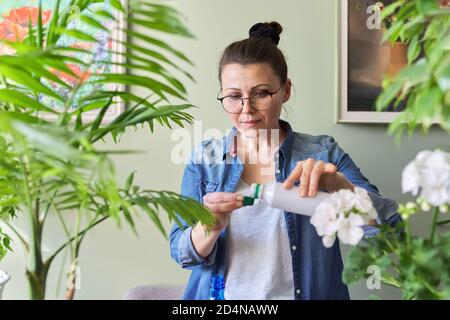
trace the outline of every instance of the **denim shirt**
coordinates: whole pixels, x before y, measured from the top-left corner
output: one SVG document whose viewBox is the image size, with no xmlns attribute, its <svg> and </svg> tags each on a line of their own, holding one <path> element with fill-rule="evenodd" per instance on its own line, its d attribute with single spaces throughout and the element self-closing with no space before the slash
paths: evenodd
<svg viewBox="0 0 450 320">
<path fill-rule="evenodd" d="M 284 212 L 292 258 L 294 286 L 295 290 L 293 299 L 349 299 L 348 287 L 341 280 L 343 264 L 338 240 L 330 249 L 324 246 L 314 227 L 309 221 L 311 217 Z M 382 196 L 376 187 L 367 180 L 347 153 L 343 151 L 331 136 L 323 135 L 316 136 L 294 132 L 288 122 L 280 120 L 280 125 L 286 132 L 285 139 L 274 157 L 276 182 L 284 182 L 299 161 L 311 158 L 335 164 L 338 170 L 352 183 L 367 190 L 377 212 L 377 220 L 378 224 L 387 223 L 392 225 L 401 220 L 397 212 L 398 207 L 395 201 Z M 212 192 L 235 192 L 244 167 L 234 150 L 233 143 L 237 130 L 234 126 L 230 133 L 222 139 L 214 139 L 203 141 L 200 147 L 193 151 L 184 172 L 181 190 L 181 194 L 202 203 L 204 194 Z M 170 233 L 170 250 L 172 258 L 183 267 L 192 271 L 184 295 L 183 299 L 210 299 L 210 284 L 219 277 L 224 277 L 225 265 L 225 241 L 227 234 L 226 229 L 222 231 L 216 242 L 210 255 L 205 258 L 199 255 L 194 248 L 191 238 L 192 227 L 180 218 L 182 225 L 174 224 Z M 375 236 L 378 229 L 374 227 L 364 226 L 365 237 Z M 256 268 L 259 261 L 248 261 L 254 263 Z"/>
</svg>

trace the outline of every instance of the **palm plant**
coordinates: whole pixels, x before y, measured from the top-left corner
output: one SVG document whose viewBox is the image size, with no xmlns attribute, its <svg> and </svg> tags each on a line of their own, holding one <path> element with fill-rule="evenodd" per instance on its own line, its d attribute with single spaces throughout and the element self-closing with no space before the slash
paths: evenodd
<svg viewBox="0 0 450 320">
<path fill-rule="evenodd" d="M 124 7 L 120 0 L 72 0 L 64 2 L 57 0 L 51 18 L 46 25 L 43 21 L 43 10 L 40 2 L 36 24 L 30 19 L 26 36 L 16 41 L 3 41 L 15 54 L 0 54 L 0 189 L 0 218 L 5 227 L 0 232 L 0 260 L 10 247 L 10 237 L 5 233 L 8 229 L 24 246 L 27 257 L 26 273 L 31 299 L 44 299 L 49 268 L 61 252 L 68 249 L 72 268 L 77 265 L 82 241 L 90 230 L 108 218 L 126 221 L 135 231 L 134 216 L 144 211 L 165 236 L 165 232 L 158 213 L 162 208 L 167 214 L 169 219 L 178 222 L 180 218 L 192 224 L 198 221 L 210 225 L 214 222 L 211 214 L 196 201 L 169 191 L 143 190 L 133 182 L 134 172 L 130 174 L 124 186 L 119 186 L 116 180 L 110 152 L 97 150 L 96 146 L 109 134 L 117 144 L 126 128 L 148 125 L 153 133 L 155 122 L 170 127 L 173 123 L 182 126 L 192 123 L 192 116 L 185 111 L 193 106 L 186 103 L 173 105 L 169 99 L 186 100 L 186 89 L 169 68 L 193 78 L 173 60 L 192 63 L 185 55 L 153 35 L 160 33 L 188 37 L 192 37 L 179 18 L 180 14 L 174 8 L 148 0 L 130 1 L 129 7 Z M 100 61 L 96 53 L 82 48 L 62 44 L 61 39 L 67 37 L 99 45 L 100 41 L 79 27 L 85 25 L 112 34 L 105 24 L 116 19 L 111 10 L 105 9 L 105 4 L 125 14 L 129 23 L 140 29 L 122 29 L 129 39 L 139 39 L 139 45 L 133 41 L 127 42 L 128 52 L 108 52 L 123 56 L 120 62 L 104 59 Z M 67 238 L 54 252 L 45 255 L 41 247 L 46 219 L 50 214 L 56 215 Z M 106 113 L 120 101 L 127 103 L 127 109 L 109 123 L 104 122 Z M 13 218 L 20 214 L 24 216 L 30 231 L 24 235 L 17 227 Z M 120 85 L 135 85 L 145 88 L 143 96 L 120 90 Z M 107 72 L 113 64 L 129 69 L 126 74 Z M 92 72 L 92 67 L 99 63 L 109 67 L 100 72 Z M 94 120 L 86 120 L 86 115 L 94 110 L 98 111 Z M 75 292 L 73 286 L 66 292 L 66 298 L 72 299 Z M 78 15 L 72 15 L 67 8 L 77 8 Z M 69 275 L 71 283 L 75 283 L 75 273 Z M 88 94 L 82 90 L 90 87 Z M 73 29 L 75 20 L 78 27 Z"/>
</svg>

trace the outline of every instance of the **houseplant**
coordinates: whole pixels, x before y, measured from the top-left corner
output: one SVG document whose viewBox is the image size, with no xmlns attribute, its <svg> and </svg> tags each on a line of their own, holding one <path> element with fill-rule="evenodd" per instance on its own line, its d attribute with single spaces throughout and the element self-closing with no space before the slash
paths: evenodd
<svg viewBox="0 0 450 320">
<path fill-rule="evenodd" d="M 182 126 L 192 123 L 192 116 L 185 112 L 193 106 L 185 103 L 173 105 L 172 99 L 186 100 L 186 89 L 170 69 L 193 78 L 173 60 L 191 63 L 185 55 L 154 35 L 160 33 L 188 37 L 192 37 L 179 18 L 180 14 L 174 8 L 149 0 L 129 1 L 129 7 L 123 7 L 120 0 L 72 0 L 64 2 L 57 0 L 50 18 L 45 20 L 41 2 L 34 16 L 30 13 L 25 36 L 2 41 L 2 45 L 10 48 L 8 53 L 0 55 L 0 148 L 2 155 L 0 162 L 0 220 L 5 227 L 0 234 L 0 259 L 11 247 L 11 232 L 23 244 L 27 257 L 26 273 L 31 299 L 44 299 L 49 268 L 63 250 L 69 250 L 71 270 L 76 269 L 82 241 L 90 230 L 107 219 L 115 219 L 119 224 L 123 219 L 135 231 L 134 216 L 140 212 L 147 214 L 161 232 L 165 234 L 158 212 L 164 210 L 170 219 L 179 222 L 178 214 L 189 223 L 200 221 L 210 226 L 213 222 L 213 216 L 197 202 L 170 191 L 143 190 L 133 182 L 134 172 L 130 174 L 124 186 L 118 185 L 110 155 L 118 152 L 100 151 L 97 146 L 109 135 L 117 143 L 127 128 L 148 125 L 152 132 L 156 122 L 170 128 L 173 123 Z M 133 29 L 123 28 L 129 40 L 127 52 L 115 52 L 126 57 L 125 62 L 113 62 L 81 46 L 73 47 L 60 42 L 63 37 L 75 38 L 100 48 L 105 45 L 79 27 L 84 25 L 110 32 L 103 24 L 115 19 L 110 8 L 124 12 Z M 53 253 L 45 254 L 41 248 L 47 219 L 50 214 L 56 215 L 67 238 Z M 109 123 L 102 121 L 108 109 L 113 107 L 119 98 L 128 104 L 126 110 Z M 129 71 L 125 74 L 92 71 L 92 66 L 98 63 L 105 65 L 119 64 Z M 116 85 L 136 85 L 146 89 L 145 95 L 140 96 L 130 92 L 123 92 Z M 17 229 L 13 218 L 23 214 L 30 231 L 24 234 Z M 94 120 L 86 121 L 84 115 L 91 110 L 99 110 Z M 73 285 L 66 292 L 66 299 L 72 299 L 75 293 Z M 71 273 L 68 281 L 74 284 L 76 275 Z M 93 89 L 88 93 L 79 94 L 87 86 Z M 41 114 L 51 115 L 54 120 L 46 120 Z M 103 84 L 111 84 L 112 89 L 105 90 Z M 51 107 L 55 101 L 60 108 Z M 74 7 L 78 14 L 72 15 Z"/>
<path fill-rule="evenodd" d="M 388 41 L 390 50 L 390 56 L 389 63 L 385 72 L 385 76 L 389 77 L 393 77 L 398 74 L 398 72 L 406 66 L 407 66 L 407 53 L 408 45 L 402 39 L 398 39 L 392 43 Z M 396 7 L 390 6 L 396 0 L 383 0 L 375 4 L 378 12 L 380 21 L 382 21 L 382 29 L 385 35 L 386 34 L 386 30 L 390 29 L 397 19 L 401 6 Z M 388 15 L 385 14 L 385 18 L 381 20 L 381 15 L 387 6 L 389 10 L 394 10 Z M 383 41 L 387 41 L 389 39 L 384 38 Z"/>
<path fill-rule="evenodd" d="M 450 219 L 441 216 L 450 211 L 450 153 L 443 150 L 421 151 L 404 169 L 402 179 L 403 191 L 418 196 L 415 201 L 400 205 L 398 210 L 404 221 L 394 226 L 380 226 L 378 235 L 368 239 L 362 244 L 351 249 L 346 261 L 342 279 L 348 284 L 353 284 L 363 278 L 369 277 L 368 268 L 375 265 L 380 271 L 380 282 L 397 288 L 402 292 L 403 299 L 450 299 L 450 233 L 438 228 L 449 223 Z M 396 18 L 386 31 L 385 38 L 393 42 L 400 40 L 408 44 L 408 66 L 392 78 L 386 78 L 383 84 L 383 91 L 377 101 L 377 110 L 384 110 L 392 101 L 396 104 L 406 98 L 406 108 L 389 127 L 388 132 L 396 135 L 399 142 L 406 129 L 411 135 L 417 128 L 421 128 L 425 134 L 433 122 L 437 122 L 440 127 L 450 134 L 450 12 L 447 2 L 432 0 L 413 0 L 409 1 L 395 1 L 383 9 L 382 18 L 387 20 L 395 12 Z M 417 236 L 411 233 L 411 216 L 419 213 L 433 211 L 429 234 L 425 237 Z"/>
</svg>

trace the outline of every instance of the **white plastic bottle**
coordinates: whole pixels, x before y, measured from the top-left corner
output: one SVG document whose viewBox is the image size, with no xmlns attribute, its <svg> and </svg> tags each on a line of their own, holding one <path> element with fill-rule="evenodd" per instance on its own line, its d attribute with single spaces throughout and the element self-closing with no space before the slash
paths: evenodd
<svg viewBox="0 0 450 320">
<path fill-rule="evenodd" d="M 278 182 L 270 182 L 272 183 L 264 184 L 252 183 L 251 186 L 249 195 L 244 197 L 244 205 L 252 205 L 255 199 L 261 199 L 273 208 L 283 209 L 282 210 L 294 213 L 308 216 L 312 216 L 315 211 L 316 207 L 330 196 L 330 194 L 325 192 L 319 191 L 316 193 L 315 197 L 300 197 L 298 187 L 293 187 L 289 189 L 284 188 L 283 184 Z"/>
</svg>

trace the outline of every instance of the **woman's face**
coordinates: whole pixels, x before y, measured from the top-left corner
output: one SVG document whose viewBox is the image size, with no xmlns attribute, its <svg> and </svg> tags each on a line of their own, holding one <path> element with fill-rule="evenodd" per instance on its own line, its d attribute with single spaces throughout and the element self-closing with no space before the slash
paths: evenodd
<svg viewBox="0 0 450 320">
<path fill-rule="evenodd" d="M 237 64 L 229 64 L 224 66 L 221 77 L 222 87 L 221 97 L 229 96 L 233 96 L 236 100 L 240 98 L 247 98 L 251 96 L 255 96 L 263 97 L 276 91 L 269 100 L 268 108 L 264 110 L 258 110 L 258 99 L 254 99 L 254 107 L 250 104 L 250 99 L 244 99 L 244 105 L 239 113 L 227 113 L 230 120 L 240 133 L 248 137 L 255 137 L 258 133 L 258 129 L 274 129 L 279 127 L 278 121 L 282 110 L 282 104 L 290 98 L 291 84 L 290 79 L 283 87 L 270 65 L 265 63 L 258 63 L 245 65 Z"/>
</svg>

